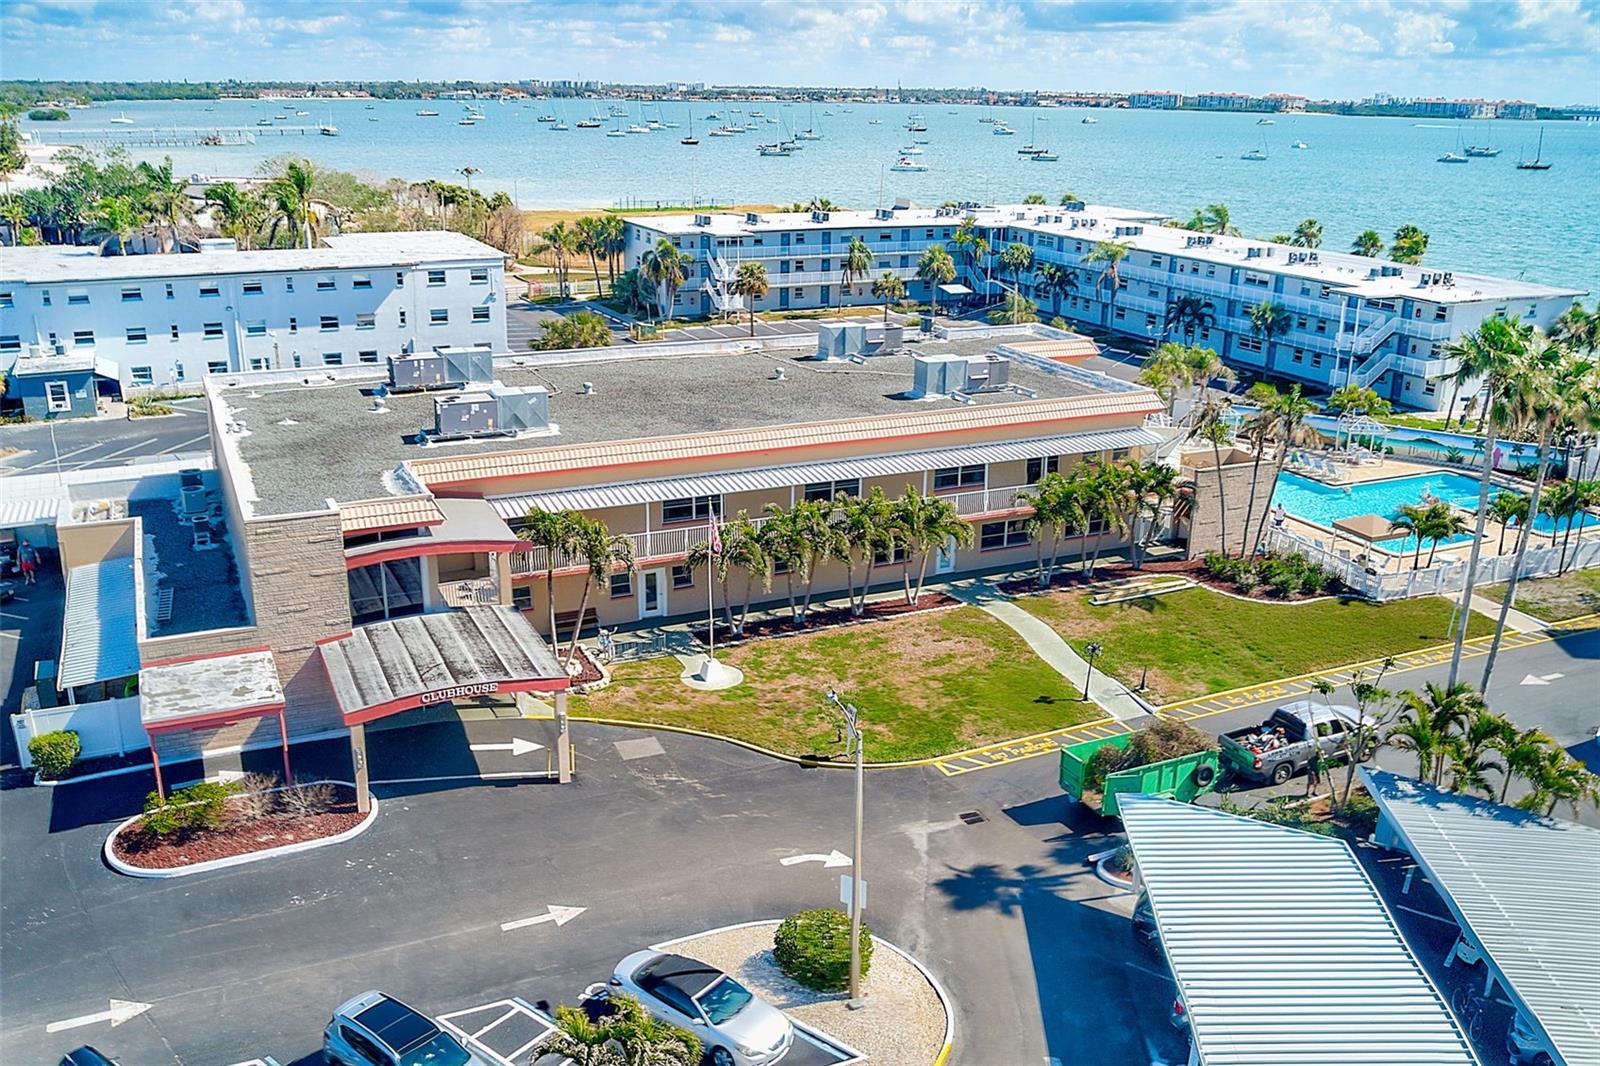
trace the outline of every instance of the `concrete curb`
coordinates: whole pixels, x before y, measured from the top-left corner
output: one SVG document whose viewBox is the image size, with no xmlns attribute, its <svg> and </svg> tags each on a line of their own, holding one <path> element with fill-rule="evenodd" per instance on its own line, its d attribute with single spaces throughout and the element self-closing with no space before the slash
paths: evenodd
<svg viewBox="0 0 1600 1066">
<path fill-rule="evenodd" d="M 133 866 L 118 858 L 114 853 L 113 842 L 120 833 L 144 815 L 136 815 L 121 822 L 108 835 L 102 847 L 103 859 L 112 869 L 125 876 L 153 879 L 168 879 L 238 866 L 254 862 L 303 852 L 348 841 L 364 833 L 374 823 L 379 812 L 378 798 L 369 794 L 371 808 L 366 817 L 352 828 L 331 836 L 284 845 L 255 852 L 202 862 L 179 868 L 163 869 L 150 869 Z M 354 788 L 350 781 L 329 781 L 328 783 Z M 265 791 L 281 791 L 289 785 Z"/>
</svg>

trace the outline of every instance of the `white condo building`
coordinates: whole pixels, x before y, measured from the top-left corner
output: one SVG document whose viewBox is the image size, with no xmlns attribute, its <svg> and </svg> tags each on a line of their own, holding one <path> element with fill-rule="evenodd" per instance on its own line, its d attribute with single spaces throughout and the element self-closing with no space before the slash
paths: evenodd
<svg viewBox="0 0 1600 1066">
<path fill-rule="evenodd" d="M 103 256 L 95 246 L 0 247 L 0 370 L 16 369 L 23 378 L 33 366 L 90 367 L 101 380 L 115 378 L 124 393 L 194 386 L 208 373 L 380 363 L 390 356 L 445 347 L 482 347 L 503 352 L 507 336 L 502 252 L 462 234 L 442 231 L 330 235 L 312 249 L 235 250 L 232 240 L 205 241 L 199 254 Z"/>
<path fill-rule="evenodd" d="M 1349 382 L 1372 387 L 1398 405 L 1434 410 L 1448 401 L 1450 389 L 1442 384 L 1457 366 L 1443 351 L 1449 343 L 1497 313 L 1546 327 L 1583 292 L 1319 249 L 1309 250 L 1243 237 L 1202 234 L 1169 225 L 1159 213 L 1077 203 L 1063 206 L 966 204 L 943 208 L 904 207 L 871 211 L 714 213 L 628 217 L 626 263 L 636 267 L 642 254 L 665 238 L 693 258 L 688 280 L 674 299 L 674 314 L 694 316 L 744 309 L 743 300 L 728 289 L 741 262 L 762 261 L 771 288 L 756 310 L 872 304 L 871 281 L 887 270 L 905 280 L 910 297 L 927 302 L 930 288 L 916 276 L 919 256 L 932 245 L 945 245 L 960 271 L 956 280 L 986 302 L 998 299 L 1013 282 L 997 259 L 1008 244 L 1021 243 L 1032 249 L 1034 266 L 1020 277 L 1022 291 L 1038 302 L 1041 320 L 1055 318 L 1151 342 L 1170 336 L 1213 348 L 1232 366 L 1332 390 Z M 1250 308 L 1270 301 L 1291 314 L 1289 329 L 1269 342 L 1251 329 Z M 853 237 L 870 245 L 875 266 L 840 293 L 842 256 Z M 1109 241 L 1128 245 L 1114 296 L 1100 266 L 1084 262 L 1098 244 Z M 1169 322 L 1169 309 L 1183 297 L 1197 297 L 1206 307 L 1190 338 Z M 964 255 L 953 238 L 968 218 L 991 251 L 983 262 Z M 1038 268 L 1051 263 L 1070 273 L 1070 289 L 1046 292 Z"/>
</svg>

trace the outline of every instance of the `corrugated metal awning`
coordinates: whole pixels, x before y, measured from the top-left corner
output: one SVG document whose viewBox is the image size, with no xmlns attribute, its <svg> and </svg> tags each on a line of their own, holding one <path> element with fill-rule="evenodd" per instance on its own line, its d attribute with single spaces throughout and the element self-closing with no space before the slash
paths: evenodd
<svg viewBox="0 0 1600 1066">
<path fill-rule="evenodd" d="M 444 517 L 432 498 L 427 496 L 409 496 L 407 497 L 379 498 L 351 503 L 341 503 L 339 507 L 342 532 L 347 536 L 367 531 L 435 525 L 444 522 Z"/>
<path fill-rule="evenodd" d="M 65 497 L 46 496 L 13 498 L 4 491 L 8 486 L 0 480 L 0 529 L 11 528 L 33 525 L 54 525 L 58 513 L 67 503 Z"/>
<path fill-rule="evenodd" d="M 1340 840 L 1170 800 L 1141 795 L 1119 797 L 1119 810 L 1173 975 L 1185 1005 L 1202 1066 L 1474 1066 L 1479 1062 L 1439 993 L 1410 950 L 1383 901 L 1349 846 Z"/>
<path fill-rule="evenodd" d="M 1383 816 L 1379 835 L 1391 828 L 1424 871 L 1457 920 L 1514 997 L 1549 1038 L 1567 1066 L 1600 1066 L 1600 830 L 1582 824 L 1549 818 L 1428 785 L 1384 771 L 1364 767 L 1360 770 Z"/>
<path fill-rule="evenodd" d="M 510 495 L 489 498 L 499 515 L 508 520 L 524 516 L 532 506 L 545 511 L 597 509 L 700 496 L 775 489 L 843 479 L 890 476 L 948 467 L 1089 453 L 1124 448 L 1153 446 L 1161 442 L 1161 437 L 1142 428 L 1126 429 L 999 442 L 927 451 L 902 453 L 675 478 L 627 482 L 585 488 Z"/>
<path fill-rule="evenodd" d="M 141 669 L 138 642 L 138 609 L 133 559 L 124 557 L 71 568 L 67 575 L 61 651 L 57 682 L 61 689 L 137 675 Z"/>
</svg>

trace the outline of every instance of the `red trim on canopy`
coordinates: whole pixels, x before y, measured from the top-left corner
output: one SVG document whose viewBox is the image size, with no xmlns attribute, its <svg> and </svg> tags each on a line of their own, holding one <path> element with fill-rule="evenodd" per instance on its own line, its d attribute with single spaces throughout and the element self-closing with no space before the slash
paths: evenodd
<svg viewBox="0 0 1600 1066">
<path fill-rule="evenodd" d="M 280 714 L 287 708 L 284 701 L 213 712 L 204 712 L 153 722 L 142 723 L 146 733 L 157 734 L 183 730 L 218 727 L 253 718 L 263 718 Z"/>
<path fill-rule="evenodd" d="M 423 706 L 421 697 L 429 693 L 418 693 L 360 709 L 353 713 L 342 714 L 346 726 L 362 724 L 408 710 Z M 550 692 L 567 690 L 570 686 L 570 681 L 563 679 L 537 679 L 522 681 L 504 681 L 495 683 L 494 693 L 543 691 Z M 464 687 L 469 687 L 471 683 L 467 683 Z"/>
</svg>

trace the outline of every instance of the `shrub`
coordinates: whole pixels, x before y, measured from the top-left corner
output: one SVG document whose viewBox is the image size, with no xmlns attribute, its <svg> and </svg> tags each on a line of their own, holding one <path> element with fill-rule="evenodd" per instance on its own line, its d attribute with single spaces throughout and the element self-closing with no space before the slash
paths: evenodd
<svg viewBox="0 0 1600 1066">
<path fill-rule="evenodd" d="M 850 952 L 849 938 L 850 919 L 835 907 L 801 912 L 786 919 L 781 923 L 774 937 L 774 958 L 784 973 L 807 987 L 820 991 L 837 992 L 848 988 Z M 859 949 L 861 974 L 864 978 L 869 968 L 873 945 L 870 931 L 863 922 L 860 933 Z"/>
<path fill-rule="evenodd" d="M 165 801 L 157 791 L 147 794 L 144 807 L 146 813 L 136 824 L 137 828 L 162 836 L 199 829 L 219 829 L 227 820 L 227 800 L 239 790 L 237 784 L 230 782 L 202 782 L 189 787 L 176 790 Z"/>
<path fill-rule="evenodd" d="M 337 801 L 337 789 L 332 783 L 324 781 L 309 781 L 297 779 L 292 786 L 276 794 L 279 809 L 292 817 L 303 818 L 323 813 L 332 808 Z"/>
<path fill-rule="evenodd" d="M 59 730 L 33 736 L 28 743 L 28 751 L 36 769 L 44 779 L 54 780 L 64 776 L 76 761 L 81 751 L 81 743 L 77 733 L 69 730 Z"/>
<path fill-rule="evenodd" d="M 258 820 L 271 814 L 278 807 L 277 794 L 270 791 L 280 785 L 280 780 L 276 775 L 257 773 L 248 773 L 233 783 L 237 789 L 233 803 L 235 812 L 245 820 Z"/>
</svg>

